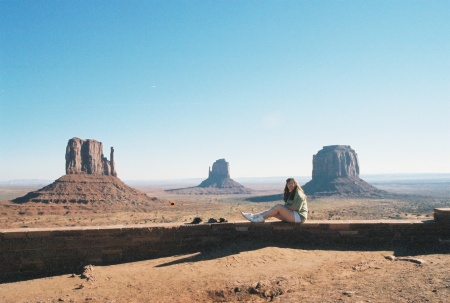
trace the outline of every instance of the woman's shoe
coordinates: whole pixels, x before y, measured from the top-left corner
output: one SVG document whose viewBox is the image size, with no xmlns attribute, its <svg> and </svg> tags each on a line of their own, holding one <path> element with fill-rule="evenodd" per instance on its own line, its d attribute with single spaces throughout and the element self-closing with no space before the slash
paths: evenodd
<svg viewBox="0 0 450 303">
<path fill-rule="evenodd" d="M 242 216 L 249 221 L 251 221 L 251 214 L 249 213 L 245 213 L 241 211 Z"/>
<path fill-rule="evenodd" d="M 255 215 L 251 215 L 251 219 L 250 221 L 254 223 L 264 223 L 265 221 L 265 219 L 261 216 L 263 215 L 256 214 Z"/>
<path fill-rule="evenodd" d="M 248 220 L 253 223 L 261 223 L 265 222 L 265 220 L 262 216 L 258 214 L 254 214 L 241 212 L 242 215 Z"/>
</svg>

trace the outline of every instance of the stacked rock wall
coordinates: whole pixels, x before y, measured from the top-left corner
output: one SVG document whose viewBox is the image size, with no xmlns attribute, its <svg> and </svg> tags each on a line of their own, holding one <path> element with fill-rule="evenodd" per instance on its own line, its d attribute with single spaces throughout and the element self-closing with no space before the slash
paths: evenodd
<svg viewBox="0 0 450 303">
<path fill-rule="evenodd" d="M 259 224 L 244 222 L 193 225 L 173 224 L 139 225 L 134 226 L 82 227 L 62 227 L 35 229 L 0 230 L 0 283 L 52 275 L 69 274 L 79 271 L 83 265 L 108 265 L 197 252 L 214 247 L 225 247 L 230 243 L 238 244 L 251 241 L 269 245 L 276 243 L 283 245 L 309 245 L 316 244 L 327 248 L 331 243 L 347 244 L 354 248 L 358 245 L 366 250 L 369 244 L 372 250 L 395 250 L 404 245 L 419 247 L 431 246 L 439 248 L 440 243 L 446 243 L 450 236 L 450 226 L 446 222 L 411 220 L 388 220 L 332 222 L 328 220 L 324 221 L 309 221 L 301 224 L 274 222 Z"/>
</svg>

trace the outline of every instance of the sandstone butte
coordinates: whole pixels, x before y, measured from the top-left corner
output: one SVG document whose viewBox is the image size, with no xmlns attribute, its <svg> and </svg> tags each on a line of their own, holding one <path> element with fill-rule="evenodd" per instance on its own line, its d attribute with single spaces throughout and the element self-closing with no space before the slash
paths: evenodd
<svg viewBox="0 0 450 303">
<path fill-rule="evenodd" d="M 360 167 L 356 152 L 349 145 L 332 145 L 330 146 L 325 146 L 317 154 L 313 156 L 313 164 L 312 179 L 304 185 L 302 187 L 307 195 L 312 196 L 329 196 L 333 195 L 342 196 L 382 196 L 387 193 L 371 185 L 359 177 Z"/>
<path fill-rule="evenodd" d="M 220 194 L 248 194 L 253 193 L 251 189 L 247 188 L 234 180 L 230 176 L 230 167 L 229 163 L 224 159 L 219 159 L 214 162 L 211 169 L 209 166 L 208 178 L 201 182 L 201 184 L 195 187 L 194 187 L 166 190 L 170 192 L 181 194 L 211 194 L 215 195 Z"/>
<path fill-rule="evenodd" d="M 30 192 L 24 196 L 13 199 L 14 203 L 38 202 L 45 203 L 102 203 L 118 205 L 133 205 L 153 203 L 158 200 L 127 185 L 118 178 L 114 160 L 114 148 L 111 146 L 110 161 L 103 154 L 103 143 L 92 139 L 84 140 L 77 138 L 73 138 L 68 141 L 66 149 L 65 160 L 66 175 L 62 176 L 54 182 L 36 191 Z"/>
</svg>

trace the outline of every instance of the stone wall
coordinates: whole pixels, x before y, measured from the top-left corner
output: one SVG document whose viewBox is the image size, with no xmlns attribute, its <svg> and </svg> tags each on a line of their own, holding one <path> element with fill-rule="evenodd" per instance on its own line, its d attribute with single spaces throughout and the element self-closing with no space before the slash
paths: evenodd
<svg viewBox="0 0 450 303">
<path fill-rule="evenodd" d="M 185 253 L 196 252 L 243 241 L 267 241 L 268 245 L 295 245 L 299 248 L 315 243 L 320 243 L 329 248 L 331 243 L 342 243 L 352 245 L 379 245 L 383 246 L 391 244 L 400 245 L 446 245 L 450 238 L 450 226 L 448 221 L 377 220 L 371 221 L 330 221 L 308 221 L 302 224 L 296 224 L 276 222 L 268 223 L 252 223 L 244 222 L 190 225 L 184 224 L 162 224 L 127 226 L 29 229 L 0 230 L 0 283 L 52 275 L 77 273 L 87 264 L 98 265 L 117 264 Z"/>
</svg>

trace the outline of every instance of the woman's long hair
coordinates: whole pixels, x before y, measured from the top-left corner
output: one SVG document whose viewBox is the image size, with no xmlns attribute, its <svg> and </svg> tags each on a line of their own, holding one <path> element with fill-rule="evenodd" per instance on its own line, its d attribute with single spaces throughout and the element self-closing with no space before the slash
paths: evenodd
<svg viewBox="0 0 450 303">
<path fill-rule="evenodd" d="M 302 192 L 304 194 L 303 190 L 296 180 L 294 179 L 296 178 L 288 178 L 286 181 L 286 183 L 284 191 L 284 201 L 286 202 L 289 200 L 293 200 L 296 192 L 298 190 Z M 293 181 L 295 185 L 294 190 L 291 192 L 290 193 L 287 184 L 292 181 Z"/>
</svg>

